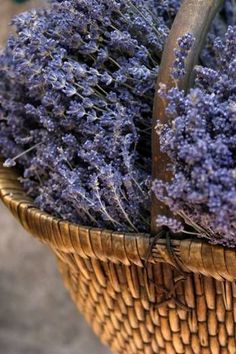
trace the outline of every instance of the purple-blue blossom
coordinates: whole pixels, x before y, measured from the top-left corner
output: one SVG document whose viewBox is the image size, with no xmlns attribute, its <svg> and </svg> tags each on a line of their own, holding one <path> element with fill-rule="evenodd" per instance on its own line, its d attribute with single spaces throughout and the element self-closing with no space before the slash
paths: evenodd
<svg viewBox="0 0 236 354">
<path fill-rule="evenodd" d="M 150 152 L 150 131 L 154 88 L 163 47 L 178 6 L 176 1 L 171 0 L 162 7 L 162 1 L 124 0 L 72 0 L 68 1 L 52 0 L 48 9 L 42 9 L 24 13 L 14 19 L 13 24 L 16 29 L 16 34 L 10 37 L 5 51 L 0 57 L 0 153 L 7 158 L 6 166 L 17 165 L 23 172 L 22 182 L 27 192 L 33 197 L 40 208 L 60 217 L 78 223 L 128 231 L 145 231 L 149 229 L 150 217 L 150 177 L 151 173 Z"/>
<path fill-rule="evenodd" d="M 194 38 L 192 34 L 191 33 L 187 33 L 180 38 L 179 37 L 178 44 L 178 49 L 175 50 L 175 60 L 173 64 L 172 77 L 176 80 L 178 80 L 185 76 L 185 62 L 190 51 L 194 43 Z"/>
<path fill-rule="evenodd" d="M 162 151 L 168 154 L 171 160 L 171 166 L 173 177 L 171 183 L 165 183 L 161 181 L 156 181 L 153 188 L 158 198 L 168 205 L 174 215 L 178 215 L 189 225 L 193 226 L 198 237 L 207 237 L 210 242 L 234 247 L 236 243 L 236 102 L 236 27 L 229 26 L 224 38 L 216 38 L 215 43 L 212 49 L 215 54 L 214 61 L 217 65 L 211 68 L 198 65 L 195 69 L 196 78 L 194 86 L 186 96 L 183 91 L 174 88 L 167 92 L 162 88 L 160 92 L 168 102 L 167 113 L 171 119 L 171 124 L 159 128 L 158 132 L 160 139 Z M 165 225 L 172 226 L 173 220 L 165 220 Z M 176 232 L 176 225 L 173 226 Z"/>
<path fill-rule="evenodd" d="M 52 0 L 48 8 L 24 13 L 14 19 L 15 34 L 10 37 L 5 50 L 0 56 L 0 154 L 6 158 L 6 166 L 16 165 L 22 173 L 21 181 L 27 193 L 34 199 L 37 206 L 53 215 L 76 223 L 125 231 L 149 231 L 150 219 L 151 153 L 151 121 L 155 82 L 157 78 L 164 44 L 180 4 L 181 0 Z M 224 44 L 218 41 L 213 48 L 212 44 L 217 34 L 221 36 L 227 26 L 233 23 L 234 13 L 231 0 L 226 0 L 224 7 L 214 23 L 202 56 L 202 63 L 214 63 L 221 60 L 223 65 L 224 58 L 217 58 L 217 53 Z M 185 98 L 183 93 L 173 89 L 169 94 L 169 115 L 185 114 Z M 212 64 L 211 69 L 196 68 L 202 89 L 205 84 L 208 91 L 218 82 L 218 72 Z M 229 158 L 231 149 L 223 143 L 218 145 L 217 163 L 222 160 L 221 156 Z M 189 156 L 184 145 L 181 154 L 186 161 L 198 159 L 198 148 Z M 225 75 L 220 86 L 227 95 L 232 86 Z M 162 219 L 161 223 L 177 230 L 180 223 L 173 220 Z M 176 125 L 179 136 L 184 133 L 184 122 L 179 120 Z M 227 106 L 229 116 L 235 116 L 235 105 L 233 101 Z M 217 113 L 217 127 L 224 127 L 224 119 Z M 229 68 L 232 79 L 235 68 L 235 62 L 231 61 Z M 229 181 L 222 172 L 218 177 L 227 184 Z M 193 190 L 191 198 L 195 200 L 202 197 Z M 212 209 L 217 207 L 217 200 L 212 199 Z M 185 176 L 176 174 L 179 184 Z M 195 123 L 202 127 L 201 115 Z M 235 144 L 234 136 L 229 136 L 230 144 Z M 179 191 L 173 187 L 173 194 L 178 195 Z M 213 106 L 219 102 L 211 97 Z M 173 135 L 170 129 L 167 133 L 172 140 Z M 225 107 L 217 106 L 226 113 Z M 200 128 L 198 134 L 204 134 Z"/>
</svg>

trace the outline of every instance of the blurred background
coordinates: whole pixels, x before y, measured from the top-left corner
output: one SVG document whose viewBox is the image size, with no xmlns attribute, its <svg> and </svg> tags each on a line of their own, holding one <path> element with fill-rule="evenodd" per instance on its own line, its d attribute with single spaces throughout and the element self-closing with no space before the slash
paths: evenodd
<svg viewBox="0 0 236 354">
<path fill-rule="evenodd" d="M 109 354 L 108 350 L 100 344 L 98 339 L 94 336 L 90 329 L 76 309 L 63 285 L 56 267 L 56 262 L 54 256 L 47 247 L 42 245 L 37 241 L 29 237 L 0 202 L 0 354 Z M 0 0 L 0 48 L 4 45 L 9 29 L 10 18 L 17 13 L 42 4 L 44 0 L 26 1 Z"/>
</svg>

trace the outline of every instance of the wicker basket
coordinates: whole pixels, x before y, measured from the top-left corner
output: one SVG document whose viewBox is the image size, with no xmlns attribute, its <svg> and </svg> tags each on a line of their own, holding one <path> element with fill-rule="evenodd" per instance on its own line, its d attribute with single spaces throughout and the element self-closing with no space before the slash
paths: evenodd
<svg viewBox="0 0 236 354">
<path fill-rule="evenodd" d="M 147 255 L 150 250 L 150 236 L 143 234 L 131 235 L 96 229 L 83 227 L 62 221 L 38 210 L 25 195 L 14 171 L 2 167 L 1 162 L 0 173 L 0 196 L 4 203 L 27 231 L 44 243 L 50 246 L 57 256 L 61 273 L 75 303 L 100 339 L 110 347 L 113 352 L 130 354 L 143 353 L 187 353 L 205 354 L 236 353 L 236 282 L 236 251 L 212 245 L 200 241 L 184 240 L 173 240 L 171 249 L 174 254 L 174 258 L 164 240 L 158 240 L 154 243 L 147 261 Z"/>
<path fill-rule="evenodd" d="M 3 168 L 1 162 L 0 173 L 0 196 L 4 203 L 27 231 L 51 247 L 58 257 L 60 271 L 75 303 L 100 339 L 116 352 L 133 354 L 140 353 L 195 353 L 199 354 L 236 353 L 236 282 L 236 251 L 214 246 L 200 241 L 182 240 L 172 240 L 172 249 L 176 257 L 171 256 L 165 241 L 160 240 L 155 243 L 147 263 L 145 262 L 150 249 L 150 235 L 122 234 L 108 231 L 77 226 L 57 219 L 38 210 L 26 196 L 17 180 L 17 174 L 12 170 Z M 177 262 L 177 269 L 173 263 Z"/>
<path fill-rule="evenodd" d="M 73 300 L 101 341 L 109 346 L 113 352 L 127 354 L 150 353 L 187 354 L 193 353 L 200 354 L 236 354 L 236 251 L 212 245 L 200 240 L 160 239 L 143 234 L 126 234 L 80 226 L 55 218 L 37 209 L 29 198 L 25 195 L 19 182 L 17 172 L 13 169 L 5 169 L 0 159 L 0 198 L 27 231 L 44 243 L 50 246 L 57 257 L 60 271 Z M 205 18 L 210 17 L 208 11 L 199 12 L 196 7 L 191 20 L 182 11 L 182 26 L 174 24 L 175 38 L 171 37 L 164 56 L 165 65 L 174 59 L 167 55 L 170 51 L 169 45 L 175 42 L 180 30 L 184 33 L 190 24 L 198 30 L 200 25 L 204 27 Z M 207 3 L 210 9 L 222 0 L 183 0 L 186 6 L 202 6 Z M 165 73 L 165 66 L 160 75 Z M 160 79 L 165 81 L 165 74 Z M 201 32 L 200 41 L 204 37 Z M 194 64 L 193 56 L 190 60 Z"/>
</svg>

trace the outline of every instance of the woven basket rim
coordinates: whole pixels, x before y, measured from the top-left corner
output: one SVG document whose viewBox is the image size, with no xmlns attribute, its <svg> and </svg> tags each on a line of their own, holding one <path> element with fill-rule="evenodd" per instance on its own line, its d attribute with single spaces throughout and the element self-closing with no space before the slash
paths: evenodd
<svg viewBox="0 0 236 354">
<path fill-rule="evenodd" d="M 143 267 L 146 261 L 150 263 L 165 262 L 177 267 L 181 267 L 183 271 L 199 273 L 221 280 L 226 279 L 232 282 L 236 277 L 236 250 L 216 245 L 212 245 L 201 239 L 171 239 L 171 250 L 167 247 L 166 240 L 162 239 L 156 240 L 150 249 L 153 238 L 146 233 L 124 233 L 103 229 L 78 225 L 53 216 L 37 208 L 34 204 L 31 198 L 27 196 L 18 180 L 19 174 L 15 168 L 7 168 L 3 167 L 3 160 L 0 158 L 0 198 L 11 212 L 28 232 L 55 250 L 59 250 L 65 253 L 76 253 L 85 258 L 92 258 L 104 261 L 110 260 L 115 263 L 121 263 L 127 265 L 134 264 L 138 266 Z"/>
</svg>

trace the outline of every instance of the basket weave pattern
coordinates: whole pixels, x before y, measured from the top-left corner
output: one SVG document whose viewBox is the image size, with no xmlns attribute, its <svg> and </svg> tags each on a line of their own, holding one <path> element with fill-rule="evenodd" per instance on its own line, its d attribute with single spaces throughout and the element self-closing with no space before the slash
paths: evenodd
<svg viewBox="0 0 236 354">
<path fill-rule="evenodd" d="M 172 240 L 172 249 L 185 275 L 174 267 L 173 258 L 167 248 L 165 240 L 156 241 L 146 265 L 147 255 L 150 249 L 150 238 L 143 234 L 122 234 L 105 230 L 82 227 L 57 219 L 37 209 L 29 198 L 25 195 L 14 171 L 3 168 L 0 163 L 0 195 L 2 200 L 27 231 L 51 247 L 58 259 L 59 268 L 73 300 L 100 339 L 116 352 L 133 354 L 140 353 L 196 353 L 201 354 L 236 353 L 236 282 L 236 252 L 219 246 L 212 246 L 201 241 L 183 240 Z"/>
</svg>

